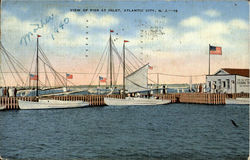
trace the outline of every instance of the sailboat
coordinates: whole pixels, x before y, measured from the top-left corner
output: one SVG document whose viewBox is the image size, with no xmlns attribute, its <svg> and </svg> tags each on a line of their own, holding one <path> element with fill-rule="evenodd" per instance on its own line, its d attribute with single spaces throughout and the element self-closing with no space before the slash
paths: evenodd
<svg viewBox="0 0 250 160">
<path fill-rule="evenodd" d="M 0 111 L 3 110 L 7 109 L 6 108 L 6 106 L 4 105 L 0 105 Z"/>
<path fill-rule="evenodd" d="M 37 35 L 37 46 L 36 63 L 36 95 L 37 101 L 28 101 L 18 100 L 19 108 L 22 109 L 27 109 L 25 110 L 34 109 L 60 109 L 73 108 L 77 108 L 82 107 L 89 106 L 89 104 L 88 102 L 78 101 L 64 101 L 49 99 L 39 99 L 38 89 L 39 76 L 38 63 L 39 55 L 38 57 L 39 50 L 38 52 L 39 41 L 39 37 L 42 37 L 39 35 Z"/>
<path fill-rule="evenodd" d="M 123 48 L 123 99 L 111 98 L 104 98 L 104 103 L 107 105 L 123 106 L 132 105 L 159 105 L 168 104 L 172 102 L 169 100 L 157 99 L 153 97 L 149 98 L 135 97 L 126 97 L 126 95 L 125 91 L 127 91 L 130 93 L 138 93 L 142 91 L 146 91 L 150 92 L 150 90 L 148 88 L 148 72 L 149 64 L 147 64 L 138 69 L 125 77 L 125 43 L 129 41 L 125 40 L 124 39 Z"/>
</svg>

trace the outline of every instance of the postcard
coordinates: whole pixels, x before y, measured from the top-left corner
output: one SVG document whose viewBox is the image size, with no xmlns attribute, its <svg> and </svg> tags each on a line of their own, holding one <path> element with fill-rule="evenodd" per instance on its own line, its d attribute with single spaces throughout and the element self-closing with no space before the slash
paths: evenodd
<svg viewBox="0 0 250 160">
<path fill-rule="evenodd" d="M 248 113 L 249 95 L 249 1 L 225 0 L 219 1 L 135 0 L 131 1 L 121 0 L 88 1 L 84 0 L 1 0 L 0 59 L 0 109 L 7 109 L 7 112 L 0 112 L 0 156 L 7 159 L 207 159 L 244 159 L 248 158 L 249 144 L 248 138 L 249 132 L 249 117 Z"/>
</svg>

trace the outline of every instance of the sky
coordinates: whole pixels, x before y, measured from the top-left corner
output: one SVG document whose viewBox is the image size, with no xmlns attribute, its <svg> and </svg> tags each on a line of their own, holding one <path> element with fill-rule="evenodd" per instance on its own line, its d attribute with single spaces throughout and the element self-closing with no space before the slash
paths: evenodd
<svg viewBox="0 0 250 160">
<path fill-rule="evenodd" d="M 156 77 L 153 73 L 163 73 L 171 75 L 182 75 L 186 76 L 195 75 L 204 75 L 208 74 L 208 58 L 209 44 L 222 47 L 222 55 L 211 55 L 211 73 L 214 73 L 221 68 L 249 68 L 248 39 L 248 28 L 249 10 L 247 1 L 174 1 L 164 0 L 150 1 L 146 0 L 140 1 L 87 1 L 75 0 L 59 1 L 55 0 L 51 1 L 46 0 L 42 1 L 35 0 L 23 1 L 2 0 L 2 8 L 1 27 L 2 35 L 1 40 L 4 47 L 18 59 L 28 70 L 31 66 L 32 58 L 36 50 L 36 34 L 42 35 L 39 39 L 39 44 L 55 68 L 59 72 L 72 73 L 74 77 L 71 81 L 76 84 L 89 84 L 91 78 L 91 74 L 76 74 L 79 73 L 93 73 L 109 39 L 110 29 L 114 30 L 112 37 L 118 51 L 122 53 L 122 43 L 124 39 L 129 40 L 126 47 L 145 63 L 149 63 L 154 69 L 149 71 L 152 80 L 156 82 Z M 166 76 L 160 75 L 160 83 L 188 83 L 191 79 L 187 77 Z M 205 82 L 205 76 L 194 76 L 192 82 Z M 134 12 L 133 9 L 139 9 L 144 10 L 141 12 Z M 30 39 L 26 38 L 26 43 L 23 37 L 30 34 Z M 90 11 L 90 9 L 99 9 L 99 11 Z M 120 11 L 114 12 L 115 9 L 120 9 Z M 73 9 L 81 9 L 77 12 Z M 106 8 L 106 12 L 101 10 Z M 112 8 L 112 12 L 107 10 Z"/>
</svg>

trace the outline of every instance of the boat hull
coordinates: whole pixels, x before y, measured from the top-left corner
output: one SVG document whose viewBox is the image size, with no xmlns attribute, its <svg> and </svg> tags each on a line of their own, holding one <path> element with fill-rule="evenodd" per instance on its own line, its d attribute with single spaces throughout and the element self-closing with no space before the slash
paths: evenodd
<svg viewBox="0 0 250 160">
<path fill-rule="evenodd" d="M 230 98 L 226 98 L 225 103 L 228 104 L 250 104 L 250 99 L 248 98 L 238 98 L 234 99 Z"/>
<path fill-rule="evenodd" d="M 51 100 L 39 100 L 39 102 L 26 101 L 18 100 L 19 108 L 22 109 L 26 110 L 41 109 L 60 109 L 77 108 L 89 106 L 89 104 L 88 102 L 78 101 L 69 101 Z"/>
<path fill-rule="evenodd" d="M 5 110 L 6 108 L 6 106 L 4 105 L 0 105 L 0 110 Z"/>
<path fill-rule="evenodd" d="M 128 97 L 124 99 L 110 98 L 104 98 L 104 102 L 106 105 L 119 106 L 138 105 L 162 105 L 171 103 L 171 100 L 151 99 L 153 98 L 146 99 L 148 98 L 138 98 Z"/>
</svg>

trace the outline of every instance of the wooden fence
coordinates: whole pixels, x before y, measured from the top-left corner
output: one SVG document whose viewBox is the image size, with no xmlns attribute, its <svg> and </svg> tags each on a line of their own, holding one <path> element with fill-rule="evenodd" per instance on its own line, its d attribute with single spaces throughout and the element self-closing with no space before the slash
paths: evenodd
<svg viewBox="0 0 250 160">
<path fill-rule="evenodd" d="M 177 101 L 178 98 L 176 98 L 180 95 L 176 93 L 177 94 L 157 94 L 152 96 L 159 97 L 159 99 L 164 99 L 171 100 L 171 104 L 172 103 L 178 102 Z"/>
<path fill-rule="evenodd" d="M 226 98 L 234 98 L 232 99 L 241 98 L 249 98 L 249 93 L 235 93 L 231 94 L 226 94 Z"/>
<path fill-rule="evenodd" d="M 225 94 L 217 94 L 201 93 L 181 93 L 179 98 L 179 102 L 182 103 L 189 103 L 206 104 L 225 104 L 225 100 L 226 96 Z"/>
<path fill-rule="evenodd" d="M 162 94 L 152 95 L 157 97 L 160 99 L 167 99 L 171 100 L 172 103 L 180 102 L 181 103 L 188 103 L 207 104 L 225 104 L 225 99 L 228 98 L 249 98 L 249 93 L 243 93 L 245 94 L 240 93 L 234 94 L 222 94 L 202 93 L 175 93 L 171 94 Z M 119 98 L 123 98 L 122 95 L 72 95 L 68 95 L 66 96 L 56 96 L 46 97 L 48 98 L 57 100 L 68 101 L 85 101 L 90 103 L 90 106 L 101 106 L 105 105 L 104 101 L 104 97 Z M 18 100 L 30 101 L 34 101 L 37 99 L 34 97 L 0 97 L 0 105 L 5 105 L 7 110 L 18 109 L 19 109 L 18 102 Z"/>
<path fill-rule="evenodd" d="M 34 101 L 37 99 L 34 97 L 0 97 L 0 105 L 5 105 L 6 107 L 6 109 L 11 110 L 15 109 L 19 109 L 18 102 L 18 100 L 30 101 Z"/>
</svg>

